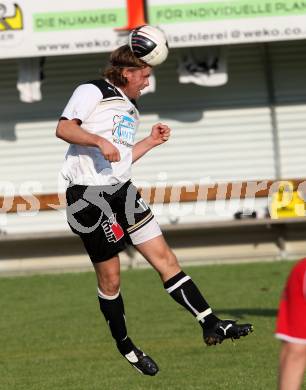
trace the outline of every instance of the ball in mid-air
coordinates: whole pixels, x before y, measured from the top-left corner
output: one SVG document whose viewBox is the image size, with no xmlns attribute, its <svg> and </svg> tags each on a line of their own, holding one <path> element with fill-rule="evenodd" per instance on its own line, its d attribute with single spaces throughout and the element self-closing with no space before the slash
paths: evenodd
<svg viewBox="0 0 306 390">
<path fill-rule="evenodd" d="M 165 34 L 159 28 L 148 25 L 144 25 L 139 27 L 138 27 L 131 31 L 129 37 L 129 45 L 135 56 L 151 66 L 155 66 L 160 64 L 164 62 L 168 55 L 168 43 Z"/>
</svg>

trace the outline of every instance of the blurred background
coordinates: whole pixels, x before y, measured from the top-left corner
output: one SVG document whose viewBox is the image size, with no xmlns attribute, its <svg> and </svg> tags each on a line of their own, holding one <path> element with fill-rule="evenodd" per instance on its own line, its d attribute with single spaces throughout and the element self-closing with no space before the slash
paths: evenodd
<svg viewBox="0 0 306 390">
<path fill-rule="evenodd" d="M 245 261 L 295 259 L 306 254 L 304 185 L 306 158 L 305 150 L 306 140 L 306 10 L 299 1 L 244 1 L 214 2 L 193 0 L 189 5 L 179 0 L 113 0 L 111 4 L 104 0 L 39 2 L 20 0 L 16 2 L 0 0 L 0 274 L 56 270 L 87 270 L 90 264 L 78 238 L 72 235 L 66 222 L 64 194 L 65 184 L 59 174 L 68 145 L 54 136 L 57 122 L 74 88 L 82 82 L 100 77 L 111 50 L 127 42 L 128 32 L 137 25 L 150 24 L 159 26 L 168 36 L 170 51 L 167 61 L 154 69 L 151 85 L 139 100 L 141 123 L 138 139 L 145 137 L 153 124 L 159 121 L 166 123 L 173 129 L 170 142 L 146 155 L 133 168 L 134 181 L 148 200 L 168 240 L 182 263 L 191 264 Z M 122 257 L 122 267 L 144 267 L 145 261 L 130 248 Z"/>
</svg>

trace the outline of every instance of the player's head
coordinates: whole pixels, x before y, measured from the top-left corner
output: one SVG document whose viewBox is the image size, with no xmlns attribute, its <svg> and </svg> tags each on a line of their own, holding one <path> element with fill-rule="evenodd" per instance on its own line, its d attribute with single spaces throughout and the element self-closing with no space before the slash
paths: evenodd
<svg viewBox="0 0 306 390">
<path fill-rule="evenodd" d="M 140 91 L 150 84 L 148 80 L 151 72 L 151 67 L 143 61 L 135 56 L 128 45 L 123 45 L 112 52 L 110 56 L 110 64 L 105 70 L 103 74 L 112 84 L 121 88 L 130 98 L 137 99 L 140 95 Z"/>
</svg>

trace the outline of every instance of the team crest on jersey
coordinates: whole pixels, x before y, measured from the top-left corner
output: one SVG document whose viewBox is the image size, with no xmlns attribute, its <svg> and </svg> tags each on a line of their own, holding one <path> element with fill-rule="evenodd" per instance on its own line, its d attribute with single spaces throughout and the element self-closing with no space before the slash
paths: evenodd
<svg viewBox="0 0 306 390">
<path fill-rule="evenodd" d="M 102 227 L 107 238 L 108 242 L 116 242 L 120 240 L 120 239 L 124 237 L 124 232 L 121 226 L 116 220 L 116 215 L 112 214 L 109 218 L 102 223 Z"/>
<path fill-rule="evenodd" d="M 112 132 L 113 138 L 114 143 L 116 143 L 124 145 L 129 147 L 133 147 L 134 143 L 136 127 L 136 123 L 135 119 L 129 116 L 123 115 L 115 115 L 113 118 L 113 128 Z"/>
</svg>

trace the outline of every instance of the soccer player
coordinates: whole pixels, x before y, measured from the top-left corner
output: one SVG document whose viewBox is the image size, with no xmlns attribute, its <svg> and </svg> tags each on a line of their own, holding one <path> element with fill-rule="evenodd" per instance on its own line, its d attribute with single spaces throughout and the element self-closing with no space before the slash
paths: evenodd
<svg viewBox="0 0 306 390">
<path fill-rule="evenodd" d="M 297 263 L 292 269 L 288 278 L 280 303 L 277 320 L 276 331 L 276 337 L 282 341 L 280 353 L 279 372 L 279 390 L 300 390 L 303 381 L 306 364 L 306 257 Z"/>
<path fill-rule="evenodd" d="M 140 97 L 142 89 L 148 86 L 151 67 L 134 55 L 127 44 L 111 52 L 110 63 L 104 73 L 104 78 L 86 82 L 76 88 L 64 110 L 57 126 L 56 136 L 70 143 L 62 172 L 69 184 L 66 194 L 67 202 L 67 218 L 72 231 L 80 236 L 92 262 L 97 276 L 99 304 L 120 353 L 140 372 L 147 375 L 155 375 L 158 371 L 158 365 L 134 344 L 128 335 L 122 296 L 120 290 L 120 271 L 119 252 L 125 249 L 127 243 L 131 243 L 145 258 L 159 274 L 166 290 L 174 300 L 187 309 L 197 320 L 203 331 L 204 342 L 208 345 L 214 345 L 230 338 L 235 339 L 248 335 L 252 330 L 252 324 L 239 324 L 230 320 L 221 320 L 215 315 L 207 302 L 191 278 L 182 271 L 174 254 L 165 241 L 159 226 L 150 209 L 131 182 L 131 165 L 150 150 L 167 142 L 170 136 L 170 129 L 166 124 L 156 123 L 147 137 L 136 143 L 134 141 L 139 119 L 139 115 L 135 101 Z"/>
</svg>

